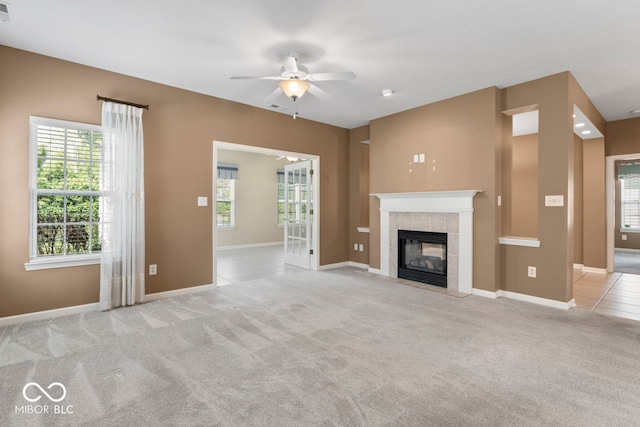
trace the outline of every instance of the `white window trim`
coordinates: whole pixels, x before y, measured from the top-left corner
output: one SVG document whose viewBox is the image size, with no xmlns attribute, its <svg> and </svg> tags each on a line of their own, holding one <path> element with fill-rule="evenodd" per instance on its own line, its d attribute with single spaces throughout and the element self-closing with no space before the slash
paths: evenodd
<svg viewBox="0 0 640 427">
<path fill-rule="evenodd" d="M 620 179 L 621 187 L 620 191 L 621 195 L 620 206 L 620 221 L 621 225 L 620 230 L 622 232 L 636 233 L 640 233 L 640 227 L 624 227 L 626 213 L 625 214 L 627 201 L 624 198 L 624 187 L 625 179 Z M 633 203 L 638 202 L 634 200 L 631 200 L 627 202 Z"/>
<path fill-rule="evenodd" d="M 101 260 L 101 254 L 88 254 L 86 255 L 69 255 L 49 256 L 48 258 L 42 257 L 37 258 L 25 263 L 25 270 L 30 271 L 35 271 L 39 270 L 61 268 L 83 266 L 100 264 Z"/>
<path fill-rule="evenodd" d="M 31 128 L 34 125 L 38 125 L 79 129 L 97 132 L 104 132 L 102 126 L 98 125 L 54 119 L 35 116 L 30 116 L 29 125 L 29 142 L 30 146 L 29 161 L 30 223 L 29 230 L 29 261 L 24 264 L 27 271 L 71 267 L 100 264 L 101 253 L 96 253 L 75 255 L 61 255 L 37 256 L 37 233 L 36 229 L 37 225 L 37 210 L 36 205 L 37 195 L 37 141 L 32 137 Z"/>
</svg>

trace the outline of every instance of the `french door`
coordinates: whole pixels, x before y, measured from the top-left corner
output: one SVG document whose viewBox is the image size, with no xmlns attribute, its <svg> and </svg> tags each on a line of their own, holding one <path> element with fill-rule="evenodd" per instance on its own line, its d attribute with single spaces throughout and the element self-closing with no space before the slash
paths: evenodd
<svg viewBox="0 0 640 427">
<path fill-rule="evenodd" d="M 311 160 L 285 165 L 285 218 L 284 239 L 285 263 L 310 270 L 312 243 L 312 227 L 313 203 L 312 185 L 313 173 Z"/>
</svg>

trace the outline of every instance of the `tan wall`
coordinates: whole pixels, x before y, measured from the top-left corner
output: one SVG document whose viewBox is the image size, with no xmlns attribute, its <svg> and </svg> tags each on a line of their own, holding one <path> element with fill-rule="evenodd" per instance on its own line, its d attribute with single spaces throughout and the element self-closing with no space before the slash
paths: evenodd
<svg viewBox="0 0 640 427">
<path fill-rule="evenodd" d="M 349 202 L 349 242 L 350 260 L 362 264 L 369 265 L 369 233 L 358 232 L 357 227 L 369 227 L 369 144 L 362 142 L 369 140 L 369 126 L 364 126 L 351 130 L 350 136 L 350 147 L 349 160 L 350 182 L 349 189 L 350 193 Z M 359 251 L 359 245 L 363 245 L 363 251 Z M 354 250 L 354 245 L 358 245 L 358 250 Z"/>
<path fill-rule="evenodd" d="M 511 174 L 507 177 L 511 187 L 511 193 L 507 200 L 511 203 L 510 235 L 522 237 L 537 237 L 538 231 L 538 134 L 522 135 L 512 138 L 512 155 Z"/>
<path fill-rule="evenodd" d="M 584 223 L 583 236 L 583 263 L 585 267 L 606 268 L 606 216 L 605 193 L 605 150 L 603 138 L 582 140 L 584 164 L 583 179 L 584 192 L 583 197 L 583 219 Z"/>
<path fill-rule="evenodd" d="M 569 177 L 573 178 L 573 161 L 574 145 L 572 127 L 572 108 L 569 104 L 569 73 L 563 73 L 502 89 L 502 109 L 506 111 L 537 105 L 539 110 L 538 157 L 538 231 L 537 236 L 541 243 L 539 248 L 502 245 L 502 289 L 515 292 L 560 301 L 569 301 L 572 297 L 573 249 L 573 236 L 569 226 L 571 214 L 569 208 L 573 203 L 573 189 L 569 190 Z M 544 207 L 544 195 L 563 195 L 565 199 L 565 207 Z M 537 278 L 529 278 L 527 274 L 528 266 L 537 267 Z"/>
<path fill-rule="evenodd" d="M 583 148 L 582 139 L 574 134 L 574 174 L 573 178 L 574 194 L 574 251 L 573 264 L 584 264 L 583 237 L 584 232 L 583 219 L 583 211 L 584 207 L 583 196 L 583 173 L 584 167 Z"/>
<path fill-rule="evenodd" d="M 217 235 L 217 247 L 263 243 L 284 242 L 284 230 L 282 226 L 278 226 L 277 204 L 278 190 L 277 169 L 284 169 L 285 164 L 290 163 L 285 159 L 277 160 L 277 157 L 262 154 L 239 151 L 225 150 L 218 150 L 218 160 L 223 163 L 234 164 L 238 166 L 238 178 L 235 184 L 235 220 L 233 229 L 219 229 Z"/>
<path fill-rule="evenodd" d="M 634 118 L 632 119 L 621 120 L 606 123 L 606 139 L 605 143 L 606 149 L 606 156 L 640 153 L 640 118 Z"/>
<path fill-rule="evenodd" d="M 349 261 L 348 242 L 348 203 L 349 131 L 303 119 L 293 120 L 289 116 L 105 71 L 0 46 L 0 192 L 5 200 L 0 208 L 0 317 L 95 302 L 98 298 L 98 266 L 78 267 L 26 272 L 23 265 L 28 259 L 29 221 L 28 158 L 28 123 L 30 115 L 97 124 L 101 121 L 101 103 L 96 102 L 96 94 L 150 105 L 150 110 L 144 112 L 146 209 L 146 261 L 158 264 L 158 276 L 147 277 L 147 294 L 212 283 L 212 205 L 204 209 L 196 206 L 197 196 L 212 195 L 213 140 L 313 154 L 321 157 L 320 184 L 320 265 Z"/>
<path fill-rule="evenodd" d="M 601 138 L 583 140 L 583 164 L 582 203 L 583 263 L 586 267 L 601 268 L 606 268 L 606 239 L 605 178 L 605 139 Z M 599 130 L 605 136 L 608 128 L 604 119 L 579 85 L 573 75 L 569 74 L 569 102 L 571 107 L 575 104 Z M 570 229 L 574 229 L 574 235 L 579 231 L 576 227 L 580 225 L 577 221 L 580 215 L 574 212 L 574 221 L 569 223 Z M 574 202 L 575 210 L 579 209 L 579 198 L 576 194 Z M 574 163 L 574 173 L 579 167 L 577 158 Z M 578 187 L 574 185 L 569 188 L 578 191 Z M 574 262 L 578 263 L 576 259 L 574 254 Z"/>
<path fill-rule="evenodd" d="M 371 121 L 370 127 L 370 177 L 371 193 L 413 192 L 449 190 L 482 190 L 474 199 L 474 287 L 487 290 L 495 290 L 497 279 L 497 241 L 499 225 L 496 221 L 496 171 L 499 167 L 498 142 L 502 136 L 497 132 L 499 116 L 498 106 L 499 92 L 496 88 L 489 88 Z M 374 200 L 370 205 L 371 244 L 371 267 L 379 266 L 379 213 Z M 414 154 L 425 153 L 426 163 L 412 164 Z"/>
</svg>

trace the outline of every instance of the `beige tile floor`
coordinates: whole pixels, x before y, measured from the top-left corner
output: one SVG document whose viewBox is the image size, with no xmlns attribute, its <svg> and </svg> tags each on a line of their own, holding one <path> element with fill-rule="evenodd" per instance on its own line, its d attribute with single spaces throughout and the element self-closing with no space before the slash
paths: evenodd
<svg viewBox="0 0 640 427">
<path fill-rule="evenodd" d="M 577 307 L 590 310 L 597 313 L 636 320 L 640 320 L 640 275 L 616 272 L 603 274 L 593 273 L 585 273 L 578 269 L 574 269 L 574 297 Z"/>
</svg>

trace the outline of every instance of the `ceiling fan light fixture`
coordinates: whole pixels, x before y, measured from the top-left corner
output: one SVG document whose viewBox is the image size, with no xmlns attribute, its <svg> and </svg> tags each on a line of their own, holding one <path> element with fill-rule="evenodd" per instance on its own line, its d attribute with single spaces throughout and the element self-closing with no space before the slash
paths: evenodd
<svg viewBox="0 0 640 427">
<path fill-rule="evenodd" d="M 294 101 L 303 96 L 305 92 L 309 89 L 310 85 L 307 81 L 296 78 L 292 78 L 294 79 L 289 79 L 280 81 L 279 86 L 285 93 L 287 96 L 291 97 Z"/>
</svg>

